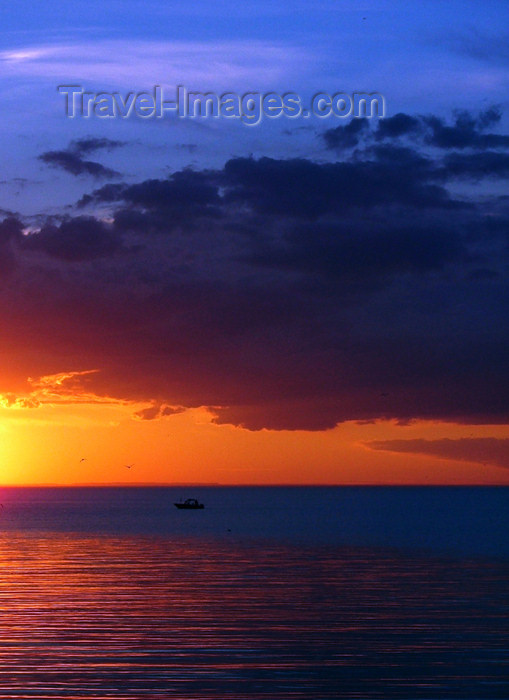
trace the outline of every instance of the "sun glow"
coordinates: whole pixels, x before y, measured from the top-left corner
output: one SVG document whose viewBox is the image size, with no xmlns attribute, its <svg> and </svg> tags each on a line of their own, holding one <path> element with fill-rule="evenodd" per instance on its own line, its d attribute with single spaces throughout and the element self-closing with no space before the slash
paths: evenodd
<svg viewBox="0 0 509 700">
<path fill-rule="evenodd" d="M 479 451 L 488 439 L 508 439 L 507 426 L 466 426 L 457 424 L 417 421 L 404 425 L 388 420 L 361 423 L 350 421 L 325 431 L 249 430 L 229 424 L 216 424 L 213 409 L 179 407 L 151 402 L 139 403 L 123 401 L 94 393 L 91 382 L 98 370 L 60 372 L 28 381 L 26 392 L 0 394 L 0 484 L 134 484 L 171 483 L 265 484 L 509 484 L 509 469 L 478 460 Z M 432 449 L 446 438 L 457 441 L 463 449 L 457 455 L 423 454 L 422 449 Z M 398 452 L 398 441 L 404 446 L 416 444 L 422 452 Z M 472 457 L 469 461 L 469 439 Z"/>
<path fill-rule="evenodd" d="M 139 419 L 147 404 L 66 402 L 42 403 L 35 407 L 16 403 L 0 407 L 0 484 L 94 484 L 207 483 L 230 484 L 316 484 L 509 483 L 509 470 L 490 465 L 442 458 L 430 455 L 400 454 L 369 447 L 370 441 L 405 439 L 439 439 L 445 435 L 459 438 L 465 435 L 465 426 L 422 422 L 400 427 L 395 422 L 381 421 L 370 424 L 344 423 L 329 431 L 251 431 L 230 425 L 217 425 L 211 412 L 204 408 L 184 410 L 152 419 Z M 507 438 L 507 429 L 486 426 L 473 427 L 477 437 L 496 434 Z"/>
</svg>

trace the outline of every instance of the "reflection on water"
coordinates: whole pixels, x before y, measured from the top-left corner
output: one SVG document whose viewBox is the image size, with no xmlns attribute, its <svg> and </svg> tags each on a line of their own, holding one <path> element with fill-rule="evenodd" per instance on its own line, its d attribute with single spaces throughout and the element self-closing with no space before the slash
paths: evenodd
<svg viewBox="0 0 509 700">
<path fill-rule="evenodd" d="M 0 535 L 0 698 L 121 698 L 240 699 L 425 698 L 508 698 L 507 660 L 509 645 L 508 563 L 409 556 L 371 549 L 229 541 L 137 535 L 107 536 L 17 531 Z"/>
</svg>

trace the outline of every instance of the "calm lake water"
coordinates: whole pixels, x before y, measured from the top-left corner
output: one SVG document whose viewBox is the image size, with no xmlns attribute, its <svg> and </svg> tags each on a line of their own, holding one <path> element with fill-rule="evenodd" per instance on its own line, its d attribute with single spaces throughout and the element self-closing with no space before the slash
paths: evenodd
<svg viewBox="0 0 509 700">
<path fill-rule="evenodd" d="M 509 698 L 509 488 L 307 488 L 91 489 L 1 489 L 0 542 L 0 698 L 185 699 L 326 700 L 336 698 L 419 698 Z M 204 511 L 178 511 L 171 503 L 191 495 L 206 503 Z"/>
</svg>

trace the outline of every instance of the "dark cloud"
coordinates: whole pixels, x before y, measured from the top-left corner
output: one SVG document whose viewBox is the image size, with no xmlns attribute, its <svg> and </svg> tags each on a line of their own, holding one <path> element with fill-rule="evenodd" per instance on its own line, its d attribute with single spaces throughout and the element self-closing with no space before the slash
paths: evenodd
<svg viewBox="0 0 509 700">
<path fill-rule="evenodd" d="M 262 265 L 322 274 L 339 282 L 353 284 L 359 288 L 365 284 L 374 285 L 394 275 L 443 269 L 446 265 L 467 255 L 466 245 L 457 231 L 432 225 L 424 226 L 418 224 L 411 226 L 393 222 L 387 227 L 377 222 L 357 224 L 336 224 L 306 225 L 291 229 L 277 244 L 258 251 L 251 258 L 252 262 Z"/>
<path fill-rule="evenodd" d="M 121 238 L 106 225 L 92 217 L 75 217 L 62 222 L 59 226 L 49 224 L 32 233 L 24 239 L 24 247 L 29 250 L 41 251 L 53 257 L 68 261 L 85 261 L 110 256 L 119 251 L 122 246 Z"/>
<path fill-rule="evenodd" d="M 352 162 L 340 162 L 319 164 L 305 159 L 278 160 L 267 158 L 256 160 L 249 158 L 239 158 L 228 161 L 225 166 L 223 177 L 227 190 L 225 197 L 227 202 L 250 206 L 259 213 L 312 219 L 329 214 L 339 214 L 350 208 L 401 205 L 411 205 L 417 208 L 446 207 L 454 204 L 446 190 L 418 172 L 402 170 L 401 163 L 387 160 L 383 161 L 375 158 Z"/>
<path fill-rule="evenodd" d="M 456 460 L 486 464 L 505 468 L 509 468 L 509 439 L 493 438 L 472 438 L 426 440 L 422 439 L 375 441 L 364 443 L 372 449 L 415 454 L 430 455 L 449 460 Z"/>
<path fill-rule="evenodd" d="M 509 177 L 509 153 L 502 153 L 494 151 L 486 151 L 479 153 L 469 154 L 454 152 L 447 155 L 444 159 L 444 165 L 448 176 L 476 180 L 483 178 L 505 178 Z"/>
<path fill-rule="evenodd" d="M 381 137 L 370 136 L 336 162 L 318 163 L 308 159 L 234 158 L 216 170 L 179 170 L 168 177 L 129 184 L 109 182 L 81 199 L 90 216 L 72 216 L 24 235 L 20 221 L 11 219 L 0 226 L 0 253 L 5 269 L 17 270 L 2 286 L 0 315 L 4 347 L 17 348 L 14 374 L 23 378 L 76 369 L 99 368 L 89 379 L 89 390 L 120 399 L 151 402 L 139 419 L 164 418 L 182 407 L 212 406 L 217 422 L 243 425 L 251 429 L 326 429 L 340 421 L 391 418 L 404 422 L 415 418 L 498 424 L 509 418 L 509 365 L 506 358 L 509 329 L 509 209 L 507 198 L 490 195 L 490 179 L 506 175 L 503 149 L 458 148 L 449 152 L 426 146 L 426 139 L 435 133 L 423 117 L 417 118 L 421 128 L 397 115 Z M 455 116 L 454 128 L 486 135 L 498 121 L 497 111 L 471 118 Z M 480 196 L 452 194 L 451 184 L 479 173 L 488 181 Z M 94 206 L 108 213 L 107 221 L 96 218 Z"/>
<path fill-rule="evenodd" d="M 77 206 L 82 207 L 95 203 L 106 202 L 114 202 L 122 200 L 122 196 L 127 186 L 119 183 L 108 183 L 102 187 L 93 191 L 92 194 L 87 194 L 82 197 Z"/>
<path fill-rule="evenodd" d="M 60 168 L 69 173 L 76 176 L 83 175 L 90 175 L 96 178 L 116 177 L 119 173 L 94 161 L 85 160 L 77 153 L 65 150 L 56 151 L 49 151 L 42 154 L 38 157 L 41 161 L 49 165 Z"/>
<path fill-rule="evenodd" d="M 149 180 L 134 185 L 108 184 L 83 197 L 79 205 L 84 206 L 96 203 L 121 202 L 153 212 L 157 211 L 182 217 L 219 215 L 221 209 L 248 208 L 256 214 L 315 219 L 328 214 L 337 214 L 349 208 L 398 204 L 425 208 L 459 206 L 461 202 L 454 202 L 444 187 L 436 182 L 444 177 L 432 162 L 410 149 L 379 146 L 370 150 L 365 159 L 332 163 L 318 163 L 304 159 L 277 160 L 270 158 L 235 158 L 228 161 L 222 171 L 199 172 L 188 170 L 175 173 L 165 180 Z"/>
<path fill-rule="evenodd" d="M 383 119 L 378 122 L 378 127 L 376 131 L 376 139 L 394 138 L 418 132 L 422 130 L 422 123 L 420 119 L 416 117 L 402 113 L 397 113 L 395 116 Z"/>
<path fill-rule="evenodd" d="M 186 221 L 202 216 L 214 217 L 218 215 L 217 205 L 221 202 L 217 184 L 212 173 L 185 170 L 175 173 L 165 180 L 152 179 L 133 185 L 122 185 L 108 184 L 83 197 L 79 203 L 81 207 L 94 203 L 107 202 L 122 202 L 134 208 L 141 208 L 152 213 L 149 218 L 149 224 L 157 220 L 162 222 L 162 228 L 172 228 L 175 223 Z M 137 227 L 140 223 L 140 216 L 135 214 L 130 216 Z M 124 208 L 120 216 L 125 220 L 128 215 Z"/>
<path fill-rule="evenodd" d="M 441 237 L 435 240 L 437 261 L 420 262 L 411 250 L 411 234 L 405 253 L 398 253 L 396 243 L 383 253 L 384 228 L 378 229 L 380 263 L 371 249 L 372 239 L 348 240 L 344 229 L 340 246 L 351 252 L 352 271 L 332 248 L 328 268 L 313 250 L 314 230 L 299 231 L 299 237 L 308 236 L 307 251 L 317 259 L 307 266 L 300 261 L 296 276 L 280 265 L 266 269 L 235 261 L 224 239 L 210 238 L 206 232 L 167 247 L 166 238 L 132 256 L 105 256 L 96 274 L 79 264 L 105 251 L 99 244 L 76 250 L 71 240 L 62 242 L 63 228 L 38 244 L 57 259 L 75 262 L 72 276 L 64 266 L 46 271 L 42 263 L 19 278 L 18 287 L 0 298 L 0 311 L 5 344 L 22 348 L 17 358 L 28 376 L 56 372 L 68 367 L 102 369 L 90 378 L 91 388 L 101 394 L 132 400 L 154 400 L 154 405 L 215 406 L 219 422 L 231 422 L 251 428 L 321 429 L 333 426 L 337 421 L 395 417 L 404 421 L 418 417 L 490 422 L 508 419 L 509 374 L 506 359 L 507 303 L 503 303 L 503 282 L 480 280 L 482 293 L 454 271 L 467 265 L 454 246 L 444 253 Z M 347 279 L 348 294 L 327 283 L 334 275 Z M 209 265 L 219 247 L 226 262 Z M 290 238 L 286 245 L 303 246 Z M 390 243 L 391 227 L 384 232 Z"/>
<path fill-rule="evenodd" d="M 409 177 L 420 183 L 442 181 L 446 180 L 446 174 L 437 167 L 437 162 L 431 158 L 412 148 L 390 143 L 378 144 L 365 150 L 366 157 L 389 169 L 399 169 L 411 174 Z"/>
<path fill-rule="evenodd" d="M 166 417 L 183 413 L 187 409 L 184 407 L 175 407 L 167 405 L 155 404 L 154 405 L 136 412 L 135 412 L 134 416 L 141 420 L 154 420 L 159 418 Z"/>
<path fill-rule="evenodd" d="M 358 145 L 361 137 L 369 130 L 369 121 L 365 118 L 354 119 L 344 126 L 341 125 L 335 128 L 325 131 L 322 135 L 327 147 L 331 149 L 340 151 L 344 149 L 352 148 Z"/>
<path fill-rule="evenodd" d="M 349 148 L 359 145 L 367 146 L 374 140 L 380 142 L 397 141 L 403 139 L 405 143 L 410 142 L 421 147 L 430 146 L 442 149 L 473 149 L 477 150 L 492 149 L 509 149 L 509 135 L 486 132 L 487 130 L 497 126 L 501 119 L 501 107 L 494 105 L 476 114 L 465 110 L 456 110 L 452 123 L 448 123 L 444 118 L 433 115 L 410 115 L 402 113 L 379 120 L 375 131 L 364 124 L 368 120 L 352 120 L 349 124 L 325 131 L 322 135 L 328 148 L 335 150 Z"/>
<path fill-rule="evenodd" d="M 114 219 L 114 225 L 117 230 L 125 232 L 130 231 L 141 233 L 154 232 L 158 232 L 162 230 L 172 228 L 173 222 L 168 222 L 166 217 L 148 212 L 143 212 L 133 208 L 124 208 L 115 210 Z"/>
<path fill-rule="evenodd" d="M 0 223 L 0 275 L 3 276 L 12 271 L 16 265 L 16 259 L 13 250 L 13 242 L 21 240 L 22 230 L 22 224 L 16 217 L 9 216 Z"/>
<path fill-rule="evenodd" d="M 0 224 L 0 245 L 9 242 L 14 239 L 20 239 L 23 229 L 22 222 L 13 216 L 9 216 L 3 220 Z"/>
<path fill-rule="evenodd" d="M 49 165 L 60 168 L 76 176 L 87 175 L 97 178 L 118 177 L 119 173 L 97 162 L 83 159 L 83 156 L 98 150 L 105 150 L 109 151 L 126 145 L 126 142 L 105 138 L 87 137 L 71 141 L 67 149 L 48 151 L 39 156 L 39 160 Z"/>
<path fill-rule="evenodd" d="M 500 105 L 493 105 L 480 112 L 477 118 L 477 123 L 480 129 L 484 129 L 489 128 L 497 124 L 501 121 L 502 115 L 502 109 Z"/>
<path fill-rule="evenodd" d="M 491 108 L 476 117 L 466 111 L 458 112 L 453 125 L 447 125 L 443 119 L 433 116 L 422 118 L 430 132 L 426 139 L 429 144 L 444 149 L 455 149 L 472 148 L 476 149 L 509 148 L 509 135 L 502 135 L 490 133 L 484 133 L 485 129 L 497 122 L 495 108 Z"/>
<path fill-rule="evenodd" d="M 96 137 L 86 137 L 84 138 L 72 140 L 69 146 L 68 150 L 80 155 L 86 154 L 100 150 L 105 150 L 110 151 L 127 145 L 127 142 L 123 141 L 115 140 L 103 137 L 100 138 Z"/>
</svg>

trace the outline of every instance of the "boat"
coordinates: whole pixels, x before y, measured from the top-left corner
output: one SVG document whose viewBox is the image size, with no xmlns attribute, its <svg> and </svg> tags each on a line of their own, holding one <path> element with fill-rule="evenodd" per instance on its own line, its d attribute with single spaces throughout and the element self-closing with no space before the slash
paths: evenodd
<svg viewBox="0 0 509 700">
<path fill-rule="evenodd" d="M 198 499 L 189 498 L 184 501 L 180 501 L 173 504 L 179 509 L 203 509 L 205 504 L 199 503 Z"/>
</svg>

